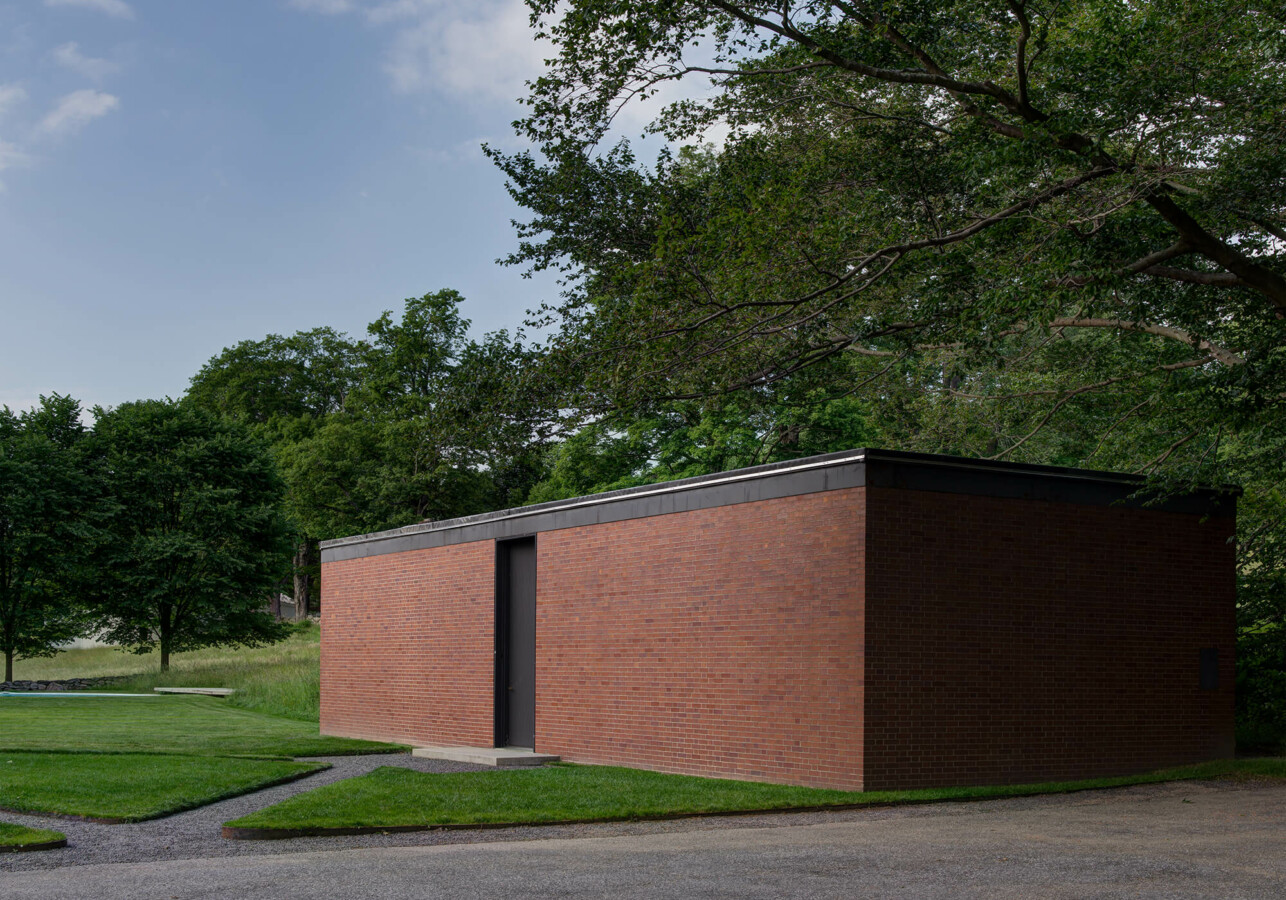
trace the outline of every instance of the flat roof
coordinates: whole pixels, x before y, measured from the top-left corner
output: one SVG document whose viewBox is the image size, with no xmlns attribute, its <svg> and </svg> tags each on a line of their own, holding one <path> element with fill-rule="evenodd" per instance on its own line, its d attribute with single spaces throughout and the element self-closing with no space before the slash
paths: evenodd
<svg viewBox="0 0 1286 900">
<path fill-rule="evenodd" d="M 855 487 L 869 486 L 1094 505 L 1122 505 L 1197 515 L 1234 515 L 1238 488 L 1231 486 L 1198 489 L 1184 494 L 1162 498 L 1137 496 L 1147 480 L 1139 475 L 877 449 L 864 448 L 617 490 L 568 499 L 438 521 L 428 521 L 394 529 L 321 542 L 323 563 L 477 541 L 519 537 L 560 529 Z"/>
</svg>

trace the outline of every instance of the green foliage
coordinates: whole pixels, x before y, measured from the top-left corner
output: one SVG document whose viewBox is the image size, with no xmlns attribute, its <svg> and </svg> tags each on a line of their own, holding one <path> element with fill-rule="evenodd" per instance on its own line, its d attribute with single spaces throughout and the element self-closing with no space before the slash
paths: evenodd
<svg viewBox="0 0 1286 900">
<path fill-rule="evenodd" d="M 283 418 L 319 417 L 341 408 L 347 395 L 355 387 L 366 346 L 328 328 L 316 328 L 289 336 L 269 335 L 259 341 L 245 340 L 224 351 L 206 363 L 192 379 L 187 398 L 197 405 L 236 419 L 262 424 Z"/>
<path fill-rule="evenodd" d="M 1212 429 L 1235 415 L 1279 407 L 1286 392 L 1286 206 L 1286 169 L 1278 149 L 1286 132 L 1285 38 L 1277 17 L 1234 0 L 1152 0 L 1140 4 L 1089 0 L 1059 4 L 748 2 L 644 2 L 623 7 L 608 0 L 531 0 L 535 21 L 553 41 L 554 63 L 530 91 L 531 114 L 517 126 L 539 151 L 493 156 L 507 174 L 516 200 L 532 212 L 510 262 L 565 271 L 569 291 L 545 320 L 559 325 L 552 361 L 574 407 L 594 413 L 774 383 L 807 368 L 832 375 L 835 394 L 852 388 L 853 366 L 828 366 L 838 356 L 866 356 L 874 367 L 932 363 L 947 349 L 994 367 L 1017 355 L 1033 339 L 1101 332 L 1120 341 L 1148 336 L 1123 355 L 1108 342 L 1088 342 L 1093 380 L 1061 385 L 1066 390 L 1187 371 L 1192 397 L 1220 414 Z M 619 105 L 675 80 L 712 78 L 712 92 L 668 108 L 653 125 L 674 144 L 699 144 L 713 124 L 730 129 L 722 147 L 663 152 L 655 166 L 642 166 L 625 142 L 599 152 Z"/>
<path fill-rule="evenodd" d="M 168 668 L 170 653 L 207 646 L 255 646 L 279 640 L 287 633 L 265 609 L 267 598 L 277 584 L 290 549 L 288 526 L 281 510 L 284 488 L 268 451 L 240 425 L 180 403 L 142 400 L 109 410 L 96 409 L 97 423 L 90 442 L 96 463 L 115 506 L 101 526 L 96 558 L 96 577 L 88 593 L 99 628 L 108 641 L 142 651 L 159 648 L 161 669 Z"/>
<path fill-rule="evenodd" d="M 1260 733 L 1286 734 L 1286 629 L 1282 629 L 1280 537 L 1286 530 L 1279 485 L 1286 467 L 1286 106 L 1286 31 L 1281 7 L 1235 0 L 1074 0 L 1065 3 L 851 2 L 529 0 L 535 27 L 551 40 L 551 66 L 531 88 L 528 114 L 516 127 L 535 149 L 511 155 L 490 151 L 529 214 L 509 263 L 563 272 L 567 291 L 536 320 L 555 331 L 545 369 L 562 390 L 562 404 L 594 423 L 594 433 L 560 451 L 546 493 L 578 489 L 561 470 L 584 464 L 601 486 L 650 475 L 660 455 L 635 433 L 682 402 L 783 389 L 798 396 L 864 401 L 871 442 L 904 449 L 1142 472 L 1162 490 L 1232 480 L 1246 487 L 1239 520 L 1240 716 Z M 609 146 L 620 106 L 679 81 L 693 82 L 690 98 L 662 110 L 649 128 L 669 142 L 653 163 L 642 163 L 626 140 Z M 714 126 L 728 136 L 716 147 L 704 143 Z M 749 437 L 770 440 L 773 432 L 759 424 Z"/>
<path fill-rule="evenodd" d="M 83 549 L 92 534 L 95 485 L 82 469 L 81 441 L 84 435 L 79 406 L 72 398 L 56 395 L 41 398 L 41 406 L 16 416 L 6 407 L 0 409 L 0 648 L 5 660 L 4 680 L 12 680 L 14 658 L 52 655 L 62 643 L 82 634 L 88 624 L 76 597 L 75 584 L 85 576 Z"/>
<path fill-rule="evenodd" d="M 588 425 L 552 447 L 547 457 L 547 475 L 529 493 L 528 503 L 568 498 L 647 483 L 691 477 L 799 457 L 851 449 L 877 442 L 868 404 L 850 397 L 828 398 L 776 388 L 701 401 L 674 401 L 628 420 L 614 419 Z"/>
<path fill-rule="evenodd" d="M 459 314 L 463 296 L 449 289 L 406 300 L 400 315 L 387 311 L 368 327 L 368 339 L 357 341 L 324 329 L 240 344 L 210 361 L 194 379 L 186 401 L 255 424 L 272 445 L 288 487 L 288 507 L 297 532 L 310 541 L 400 526 L 430 518 L 446 518 L 522 502 L 539 472 L 541 412 L 548 406 L 522 378 L 533 352 L 503 330 L 473 341 L 468 335 L 469 321 Z"/>
<path fill-rule="evenodd" d="M 130 754 L 0 752 L 0 803 L 7 809 L 31 813 L 79 816 L 134 822 L 156 818 L 265 788 L 284 781 L 293 780 L 329 767 L 325 764 L 218 757 Z"/>
<path fill-rule="evenodd" d="M 1265 759 L 1216 762 L 1132 776 L 1065 782 L 904 791 L 852 792 L 677 775 L 614 767 L 557 765 L 519 771 L 430 774 L 385 767 L 364 776 L 304 793 L 226 824 L 234 827 L 268 829 L 311 829 L 513 823 L 517 824 L 640 819 L 740 811 L 1003 798 L 1242 774 L 1286 778 L 1286 760 Z"/>
<path fill-rule="evenodd" d="M 250 756 L 280 758 L 388 752 L 401 749 L 388 744 L 319 736 L 316 723 L 303 722 L 233 707 L 222 699 L 202 696 L 157 696 L 148 697 L 44 697 L 32 696 L 0 698 L 0 750 L 76 753 L 151 753 L 193 756 Z"/>
</svg>

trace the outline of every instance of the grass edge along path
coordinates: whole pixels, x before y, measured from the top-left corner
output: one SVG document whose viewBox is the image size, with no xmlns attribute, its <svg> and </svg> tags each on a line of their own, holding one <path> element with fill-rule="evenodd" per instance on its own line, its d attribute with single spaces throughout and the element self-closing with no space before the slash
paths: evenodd
<svg viewBox="0 0 1286 900">
<path fill-rule="evenodd" d="M 0 853 L 40 851 L 56 849 L 66 846 L 67 842 L 66 836 L 60 832 L 51 830 L 30 828 L 12 823 L 0 822 Z"/>
<path fill-rule="evenodd" d="M 559 764 L 530 770 L 434 774 L 384 767 L 363 776 L 327 785 L 224 824 L 223 837 L 233 839 L 266 839 L 456 828 L 486 828 L 681 818 L 694 816 L 811 811 L 955 801 L 972 801 L 1061 793 L 1173 781 L 1238 776 L 1286 778 L 1286 758 L 1217 761 L 1129 776 L 1074 781 L 901 791 L 851 792 L 668 774 L 614 767 Z"/>
<path fill-rule="evenodd" d="M 327 763 L 224 757 L 203 757 L 166 754 L 71 754 L 40 752 L 0 752 L 0 811 L 118 824 L 159 818 L 303 778 L 331 767 Z"/>
</svg>

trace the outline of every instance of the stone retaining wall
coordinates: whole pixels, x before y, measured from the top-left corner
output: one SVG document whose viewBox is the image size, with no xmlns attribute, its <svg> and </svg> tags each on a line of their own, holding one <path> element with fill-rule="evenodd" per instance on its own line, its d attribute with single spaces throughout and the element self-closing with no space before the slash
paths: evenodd
<svg viewBox="0 0 1286 900">
<path fill-rule="evenodd" d="M 55 680 L 17 680 L 9 682 L 0 682 L 0 691 L 26 692 L 31 691 L 75 691 L 90 690 L 107 686 L 126 680 L 129 676 L 106 676 L 102 677 Z"/>
</svg>

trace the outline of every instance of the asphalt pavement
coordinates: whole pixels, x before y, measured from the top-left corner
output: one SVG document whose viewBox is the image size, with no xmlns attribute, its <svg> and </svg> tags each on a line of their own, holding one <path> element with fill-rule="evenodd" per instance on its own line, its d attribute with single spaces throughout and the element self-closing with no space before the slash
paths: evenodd
<svg viewBox="0 0 1286 900">
<path fill-rule="evenodd" d="M 511 832 L 443 832 L 452 842 L 416 846 L 380 846 L 291 852 L 277 843 L 269 854 L 129 863 L 86 864 L 0 873 L 0 898 L 136 900 L 344 898 L 348 900 L 443 898 L 678 898 L 1041 897 L 1286 898 L 1286 783 L 1221 780 L 1158 785 L 1057 796 L 793 816 L 709 819 Z"/>
</svg>

